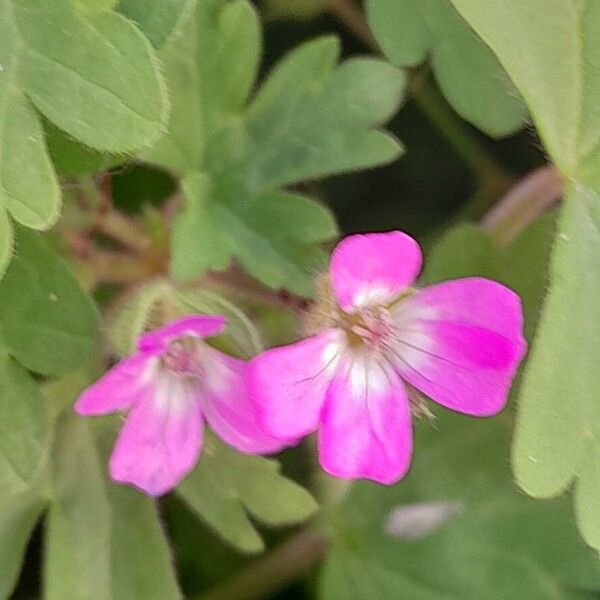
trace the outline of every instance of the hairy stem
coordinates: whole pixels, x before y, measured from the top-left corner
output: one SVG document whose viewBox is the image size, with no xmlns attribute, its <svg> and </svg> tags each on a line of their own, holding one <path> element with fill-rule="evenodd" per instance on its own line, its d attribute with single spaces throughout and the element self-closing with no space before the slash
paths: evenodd
<svg viewBox="0 0 600 600">
<path fill-rule="evenodd" d="M 312 529 L 305 529 L 288 540 L 268 554 L 244 568 L 234 577 L 213 589 L 194 597 L 192 600 L 261 600 L 284 588 L 291 583 L 303 577 L 317 564 L 323 559 L 327 550 L 328 542 L 325 536 L 321 533 Z"/>
<path fill-rule="evenodd" d="M 486 215 L 480 223 L 481 228 L 489 233 L 502 246 L 509 244 L 513 239 L 539 216 L 556 204 L 563 196 L 565 179 L 553 165 L 546 165 L 531 172 L 510 189 Z"/>
</svg>

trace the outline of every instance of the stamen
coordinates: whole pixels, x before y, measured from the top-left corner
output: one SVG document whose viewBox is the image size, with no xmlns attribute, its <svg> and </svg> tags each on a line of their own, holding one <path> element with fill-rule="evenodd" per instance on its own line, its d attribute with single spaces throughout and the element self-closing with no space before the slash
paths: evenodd
<svg viewBox="0 0 600 600">
<path fill-rule="evenodd" d="M 195 338 L 189 336 L 174 340 L 169 345 L 167 349 L 161 356 L 162 362 L 166 368 L 175 374 L 182 376 L 198 378 L 205 372 L 202 365 L 200 342 Z"/>
</svg>

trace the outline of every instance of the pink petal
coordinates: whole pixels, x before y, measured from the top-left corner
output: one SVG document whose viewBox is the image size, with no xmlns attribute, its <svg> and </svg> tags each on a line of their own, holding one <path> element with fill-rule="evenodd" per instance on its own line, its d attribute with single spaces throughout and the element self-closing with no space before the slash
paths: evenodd
<svg viewBox="0 0 600 600">
<path fill-rule="evenodd" d="M 250 399 L 247 386 L 247 364 L 243 361 L 232 357 L 213 349 L 208 349 L 207 363 L 211 365 L 203 382 L 203 392 L 200 400 L 203 414 L 210 427 L 226 442 L 235 448 L 245 453 L 270 453 L 278 451 L 290 444 L 270 435 L 258 424 L 256 407 Z"/>
<path fill-rule="evenodd" d="M 202 442 L 202 418 L 196 397 L 197 391 L 192 383 L 173 376 L 163 375 L 159 385 L 147 399 L 133 407 L 116 443 L 110 462 L 110 476 L 115 482 L 131 484 L 152 496 L 159 496 L 174 488 L 194 467 L 198 460 Z"/>
<path fill-rule="evenodd" d="M 420 271 L 422 261 L 420 248 L 417 242 L 408 235 L 400 231 L 349 236 L 341 241 L 333 251 L 330 266 L 330 275 L 335 295 L 339 305 L 344 311 L 349 312 L 361 307 L 388 302 L 412 284 Z"/>
<path fill-rule="evenodd" d="M 317 335 L 287 346 L 272 349 L 262 353 L 250 362 L 248 372 L 248 379 L 251 396 L 257 407 L 260 422 L 268 432 L 282 439 L 299 438 L 316 430 L 319 422 L 319 414 L 329 385 L 343 349 L 343 334 L 336 329 L 328 329 Z"/>
<path fill-rule="evenodd" d="M 130 357 L 124 359 L 117 364 L 95 383 L 82 392 L 74 406 L 74 410 L 81 415 L 98 415 L 127 410 L 136 402 L 143 398 L 147 393 L 150 382 L 153 356 L 142 353 L 138 353 Z"/>
<path fill-rule="evenodd" d="M 187 336 L 191 337 L 202 338 L 218 335 L 222 331 L 226 324 L 226 319 L 218 315 L 192 315 L 172 322 L 162 328 L 150 332 L 140 337 L 138 341 L 138 346 L 140 350 L 149 351 L 159 353 L 166 349 L 170 342 L 178 338 Z"/>
<path fill-rule="evenodd" d="M 319 431 L 319 455 L 322 468 L 334 476 L 347 479 L 368 478 L 384 484 L 393 484 L 405 475 L 410 465 L 412 452 L 412 432 L 410 406 L 407 393 L 401 380 L 388 365 L 382 365 L 370 360 L 357 359 L 342 372 L 336 375 L 329 389 L 321 417 L 321 425 Z"/>
<path fill-rule="evenodd" d="M 478 416 L 488 416 L 498 413 L 506 404 L 512 381 L 526 350 L 526 343 L 522 334 L 523 318 L 520 299 L 514 292 L 495 282 L 479 278 L 469 278 L 435 285 L 425 289 L 398 306 L 395 313 L 401 328 L 400 341 L 396 348 L 398 359 L 397 367 L 403 378 L 436 401 L 450 409 Z"/>
</svg>

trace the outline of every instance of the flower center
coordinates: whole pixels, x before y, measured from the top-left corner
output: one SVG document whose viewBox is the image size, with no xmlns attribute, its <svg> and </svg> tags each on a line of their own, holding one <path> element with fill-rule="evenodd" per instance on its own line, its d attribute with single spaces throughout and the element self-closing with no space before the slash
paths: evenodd
<svg viewBox="0 0 600 600">
<path fill-rule="evenodd" d="M 192 337 L 184 337 L 172 341 L 161 357 L 163 365 L 174 373 L 181 376 L 197 378 L 204 374 L 201 357 L 200 341 Z"/>
<path fill-rule="evenodd" d="M 344 315 L 343 319 L 350 346 L 354 347 L 365 346 L 374 350 L 383 350 L 388 347 L 396 332 L 392 317 L 387 307 L 371 307 L 363 309 L 350 315 Z"/>
</svg>

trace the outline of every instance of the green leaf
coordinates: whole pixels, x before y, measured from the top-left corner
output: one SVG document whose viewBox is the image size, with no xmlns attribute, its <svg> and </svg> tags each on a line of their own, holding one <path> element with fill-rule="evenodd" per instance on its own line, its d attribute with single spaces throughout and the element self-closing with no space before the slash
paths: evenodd
<svg viewBox="0 0 600 600">
<path fill-rule="evenodd" d="M 111 536 L 110 540 L 113 600 L 179 600 L 181 596 L 178 586 L 169 546 L 159 518 L 156 501 L 131 488 L 109 482 L 104 474 L 105 485 L 107 486 L 111 512 Z M 102 469 L 105 474 L 114 438 L 114 420 L 105 423 L 100 422 L 94 430 L 102 461 Z M 136 556 L 136 561 L 131 561 L 132 556 Z"/>
<path fill-rule="evenodd" d="M 27 226 L 38 229 L 50 227 L 59 217 L 60 193 L 57 179 L 46 149 L 41 123 L 30 103 L 14 88 L 16 76 L 15 69 L 11 66 L 10 59 L 3 47 L 6 24 L 1 16 L 0 21 L 0 62 L 2 68 L 0 72 L 0 209 L 6 224 L 6 211 L 10 212 L 14 219 Z M 6 230 L 11 224 L 2 227 Z"/>
<path fill-rule="evenodd" d="M 36 384 L 26 371 L 7 355 L 0 342 L 0 541 L 0 574 L 0 599 L 9 598 L 17 579 L 28 539 L 45 505 L 42 488 L 40 482 L 49 453 L 51 428 L 49 412 Z"/>
<path fill-rule="evenodd" d="M 183 179 L 183 190 L 188 203 L 176 222 L 172 268 L 174 275 L 180 278 L 189 278 L 208 269 L 224 269 L 235 255 L 250 274 L 274 287 L 289 287 L 298 293 L 310 295 L 312 288 L 310 276 L 326 266 L 326 254 L 314 245 L 316 241 L 333 237 L 338 231 L 331 214 L 328 210 L 305 197 L 285 192 L 276 192 L 244 201 L 219 202 L 214 199 L 213 185 L 205 174 L 195 173 Z"/>
<path fill-rule="evenodd" d="M 455 6 L 497 55 L 525 99 L 541 137 L 552 159 L 571 182 L 567 188 L 551 264 L 551 288 L 541 317 L 538 336 L 532 350 L 525 374 L 513 453 L 514 472 L 519 485 L 532 495 L 542 497 L 554 496 L 565 490 L 577 475 L 579 480 L 575 490 L 576 517 L 583 536 L 591 544 L 600 549 L 600 513 L 595 509 L 593 495 L 600 491 L 600 483 L 596 474 L 599 443 L 597 426 L 600 376 L 597 366 L 600 359 L 600 323 L 597 308 L 600 297 L 600 279 L 596 274 L 600 260 L 600 125 L 598 119 L 597 99 L 600 93 L 600 74 L 594 66 L 600 61 L 600 4 L 591 1 L 529 0 L 498 3 L 488 0 L 453 0 Z"/>
<path fill-rule="evenodd" d="M 113 8 L 117 4 L 118 0 L 70 0 L 76 7 L 84 12 L 91 12 L 89 13 L 99 12 Z"/>
<path fill-rule="evenodd" d="M 174 276 L 186 278 L 198 275 L 208 269 L 223 269 L 235 258 L 253 275 L 272 287 L 284 286 L 300 294 L 311 293 L 311 274 L 322 265 L 324 257 L 317 244 L 336 235 L 333 219 L 324 209 L 299 196 L 281 191 L 282 187 L 310 179 L 390 162 L 400 154 L 400 146 L 392 137 L 374 128 L 389 119 L 398 106 L 405 79 L 400 72 L 389 65 L 372 59 L 352 59 L 337 67 L 339 44 L 331 37 L 304 44 L 281 60 L 251 100 L 260 56 L 260 28 L 254 8 L 244 0 L 231 1 L 209 0 L 199 4 L 194 17 L 162 52 L 173 105 L 168 133 L 151 149 L 140 154 L 144 159 L 167 168 L 182 178 L 186 205 L 175 225 L 172 251 Z"/>
<path fill-rule="evenodd" d="M 48 126 L 45 130 L 48 149 L 56 170 L 61 176 L 74 178 L 90 175 L 113 167 L 123 162 L 123 157 L 98 152 L 79 143 L 54 127 Z"/>
<path fill-rule="evenodd" d="M 183 500 L 221 536 L 232 545 L 245 552 L 258 552 L 264 548 L 263 541 L 251 521 L 249 514 L 267 525 L 278 526 L 293 524 L 307 519 L 315 513 L 317 506 L 311 495 L 303 488 L 279 474 L 278 462 L 260 457 L 239 454 L 210 435 L 205 441 L 199 465 L 177 489 Z"/>
<path fill-rule="evenodd" d="M 0 496 L 0 539 L 4 540 L 0 547 L 0 571 L 2 575 L 0 582 L 0 599 L 5 600 L 11 597 L 12 590 L 16 584 L 21 567 L 27 544 L 35 526 L 45 507 L 46 500 L 31 490 L 23 493 L 12 495 L 7 499 Z"/>
<path fill-rule="evenodd" d="M 517 481 L 530 494 L 543 497 L 555 495 L 567 488 L 576 473 L 582 478 L 591 476 L 590 482 L 581 482 L 584 490 L 596 481 L 592 471 L 582 460 L 594 460 L 600 440 L 596 426 L 597 396 L 600 385 L 600 374 L 597 368 L 599 351 L 597 333 L 600 329 L 597 307 L 600 300 L 600 280 L 596 269 L 585 266 L 596 264 L 596 257 L 600 255 L 600 198 L 584 188 L 572 185 L 566 197 L 559 225 L 560 231 L 553 254 L 551 277 L 553 284 L 545 306 L 540 325 L 540 334 L 532 351 L 523 386 L 517 432 L 513 453 L 513 460 Z M 586 528 L 581 531 L 587 539 L 600 547 L 600 540 L 591 532 Z"/>
<path fill-rule="evenodd" d="M 592 67 L 599 59 L 600 5 L 594 1 L 532 0 L 510 0 L 500 3 L 489 0 L 452 0 L 456 8 L 496 54 L 528 105 L 535 124 L 552 159 L 564 174 L 599 181 L 597 138 L 600 134 L 600 124 L 597 118 L 597 98 L 600 91 L 600 72 Z M 595 176 L 586 172 L 588 167 L 595 164 Z"/>
<path fill-rule="evenodd" d="M 430 54 L 432 68 L 439 84 L 449 102 L 460 115 L 490 135 L 499 137 L 510 134 L 522 126 L 527 115 L 526 109 L 509 79 L 495 56 L 460 17 L 453 8 L 449 0 L 367 0 L 367 11 L 369 23 L 379 44 L 392 63 L 398 66 L 411 67 L 420 63 Z"/>
<path fill-rule="evenodd" d="M 50 433 L 50 424 L 49 413 L 37 385 L 24 369 L 8 356 L 6 350 L 0 347 L 0 500 L 28 489 L 39 471 L 48 449 Z"/>
<path fill-rule="evenodd" d="M 46 599 L 85 598 L 100 598 L 110 600 L 178 600 L 180 596 L 171 564 L 170 553 L 152 500 L 131 489 L 124 488 L 108 482 L 105 475 L 109 443 L 114 437 L 112 423 L 100 423 L 97 428 L 98 436 L 93 435 L 88 422 L 71 414 L 66 414 L 61 418 L 54 458 L 52 485 L 54 491 L 46 528 L 46 558 L 44 572 Z M 101 439 L 102 451 L 97 448 L 96 437 Z"/>
<path fill-rule="evenodd" d="M 0 209 L 0 281 L 12 257 L 13 247 L 13 232 L 10 220 L 6 212 Z"/>
<path fill-rule="evenodd" d="M 493 278 L 497 275 L 497 264 L 499 251 L 489 236 L 479 228 L 471 225 L 462 225 L 448 231 L 438 241 L 432 249 L 427 258 L 420 282 L 421 286 L 445 280 L 471 276 L 477 276 Z"/>
<path fill-rule="evenodd" d="M 197 0 L 120 0 L 117 10 L 137 24 L 156 48 L 160 48 L 172 35 L 176 35 L 195 7 Z"/>
<path fill-rule="evenodd" d="M 44 590 L 46 600 L 63 600 L 67 598 L 100 598 L 109 600 L 111 596 L 110 561 L 110 508 L 101 473 L 102 468 L 86 421 L 66 413 L 59 421 L 51 471 L 52 500 L 48 512 L 45 530 Z"/>
<path fill-rule="evenodd" d="M 506 455 L 510 434 L 509 419 L 504 416 L 488 420 L 478 420 L 440 410 L 434 429 L 429 422 L 416 425 L 415 460 L 408 476 L 399 486 L 383 487 L 368 483 L 357 483 L 334 521 L 339 525 L 322 582 L 324 598 L 408 598 L 420 600 L 502 600 L 509 598 L 564 599 L 569 588 L 592 590 L 600 588 L 600 567 L 594 554 L 579 541 L 566 500 L 558 500 L 541 505 L 514 490 Z M 438 521 L 426 516 L 435 513 Z"/>
<path fill-rule="evenodd" d="M 81 142 L 96 149 L 113 152 L 128 152 L 150 143 L 158 136 L 166 119 L 168 102 L 153 50 L 140 32 L 125 18 L 109 10 L 90 15 L 79 13 L 69 0 L 0 0 L 0 268 L 0 275 L 8 260 L 9 225 L 5 211 L 22 224 L 35 229 L 47 229 L 58 219 L 61 199 L 57 178 L 47 150 L 41 120 L 34 107 L 57 126 Z"/>
<path fill-rule="evenodd" d="M 166 98 L 152 50 L 147 41 L 129 21 L 110 10 L 89 16 L 78 13 L 67 0 L 57 0 L 51 3 L 40 0 L 3 0 L 1 6 L 3 36 L 8 39 L 4 60 L 6 75 L 11 77 L 15 96 L 23 107 L 28 105 L 26 97 L 53 123 L 80 141 L 99 150 L 126 152 L 146 144 L 156 138 L 165 119 Z"/>
<path fill-rule="evenodd" d="M 41 237 L 24 229 L 17 231 L 16 255 L 0 285 L 0 347 L 4 348 L 28 369 L 44 374 L 59 375 L 75 369 L 89 359 L 98 346 L 99 334 L 99 323 L 97 311 L 89 296 L 83 292 L 72 274 Z"/>
</svg>

